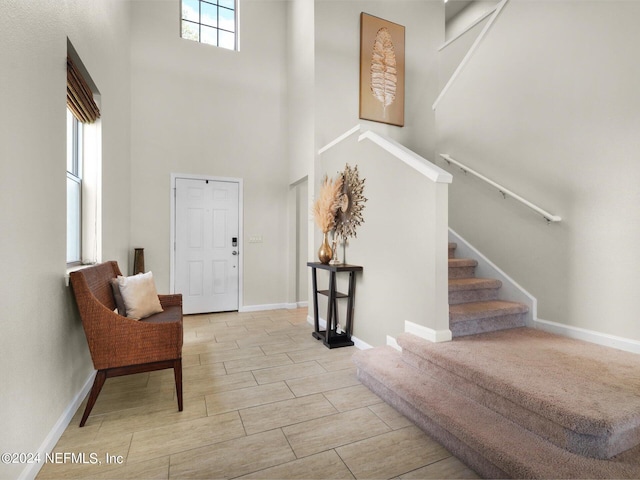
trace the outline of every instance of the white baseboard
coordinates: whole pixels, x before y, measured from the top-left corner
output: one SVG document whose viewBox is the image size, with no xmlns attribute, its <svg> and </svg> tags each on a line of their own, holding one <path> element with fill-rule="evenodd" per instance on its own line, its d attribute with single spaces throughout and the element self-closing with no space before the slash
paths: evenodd
<svg viewBox="0 0 640 480">
<path fill-rule="evenodd" d="M 452 340 L 452 333 L 450 329 L 440 330 L 435 330 L 425 326 L 413 323 L 409 321 L 405 321 L 405 332 L 410 333 L 434 343 L 450 341 Z"/>
<path fill-rule="evenodd" d="M 48 453 L 52 451 L 60 438 L 70 423 L 77 410 L 91 389 L 95 377 L 96 371 L 94 370 L 89 376 L 83 386 L 64 411 L 37 451 L 39 458 L 43 460 L 39 463 L 28 464 L 17 479 L 22 480 L 34 480 L 44 464 L 44 459 Z"/>
<path fill-rule="evenodd" d="M 454 242 L 458 245 L 456 251 L 463 257 L 473 258 L 479 262 L 476 268 L 476 276 L 481 277 L 495 278 L 502 282 L 502 286 L 500 290 L 500 298 L 506 300 L 523 303 L 529 306 L 529 310 L 526 316 L 526 325 L 533 328 L 537 317 L 537 299 L 526 290 L 489 259 L 466 240 L 449 227 L 449 241 Z"/>
<path fill-rule="evenodd" d="M 307 306 L 307 302 L 296 302 L 292 303 L 282 303 L 274 304 L 254 305 L 244 306 L 240 307 L 238 311 L 242 313 L 273 310 L 286 309 L 293 309 L 302 308 Z"/>
<path fill-rule="evenodd" d="M 355 347 L 361 350 L 365 350 L 373 348 L 373 346 L 356 337 L 352 335 L 351 339 L 354 343 Z"/>
<path fill-rule="evenodd" d="M 585 341 L 596 344 L 622 350 L 633 353 L 640 354 L 640 341 L 612 335 L 590 330 L 541 319 L 537 319 L 533 327 L 547 332 Z"/>
<path fill-rule="evenodd" d="M 371 349 L 373 346 L 356 337 L 352 335 L 351 339 L 354 343 L 355 347 L 361 350 Z M 319 316 L 319 321 L 318 321 L 320 329 L 326 329 L 326 320 Z M 314 326 L 314 318 L 308 314 L 307 321 L 310 325 Z"/>
<path fill-rule="evenodd" d="M 303 301 L 301 302 L 297 302 L 297 308 L 304 308 L 308 307 L 308 301 Z"/>
<path fill-rule="evenodd" d="M 402 347 L 397 343 L 396 338 L 387 335 L 387 346 L 389 346 L 401 352 L 402 351 Z"/>
</svg>

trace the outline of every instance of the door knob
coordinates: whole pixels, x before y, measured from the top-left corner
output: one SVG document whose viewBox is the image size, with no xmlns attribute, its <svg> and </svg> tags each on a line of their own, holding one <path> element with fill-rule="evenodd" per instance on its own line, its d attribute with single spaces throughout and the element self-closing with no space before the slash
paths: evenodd
<svg viewBox="0 0 640 480">
<path fill-rule="evenodd" d="M 237 251 L 233 251 L 232 254 L 232 255 L 236 256 L 234 255 L 238 255 L 238 252 Z"/>
</svg>

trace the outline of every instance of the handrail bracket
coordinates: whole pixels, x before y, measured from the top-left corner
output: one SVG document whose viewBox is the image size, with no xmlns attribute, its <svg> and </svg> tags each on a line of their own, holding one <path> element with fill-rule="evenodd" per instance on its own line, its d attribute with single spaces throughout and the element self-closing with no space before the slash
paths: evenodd
<svg viewBox="0 0 640 480">
<path fill-rule="evenodd" d="M 522 203 L 526 206 L 540 214 L 546 220 L 548 225 L 552 222 L 559 222 L 563 219 L 560 216 L 554 215 L 546 211 L 520 196 L 492 180 L 477 172 L 458 161 L 454 159 L 449 154 L 439 154 L 449 165 L 453 164 L 455 165 L 466 174 L 470 173 L 475 176 L 496 188 L 505 200 L 507 195 Z"/>
</svg>

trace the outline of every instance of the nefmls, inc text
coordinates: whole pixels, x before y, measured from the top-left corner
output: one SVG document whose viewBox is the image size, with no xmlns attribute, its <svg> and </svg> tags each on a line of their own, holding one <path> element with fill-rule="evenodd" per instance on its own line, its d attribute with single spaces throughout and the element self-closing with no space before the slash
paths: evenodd
<svg viewBox="0 0 640 480">
<path fill-rule="evenodd" d="M 103 462 L 100 458 L 97 453 L 93 452 L 89 453 L 81 452 L 76 453 L 72 452 L 55 452 L 46 454 L 45 463 L 66 464 L 88 464 L 95 465 L 102 464 Z M 124 457 L 120 455 L 111 455 L 107 453 L 104 457 L 104 464 L 124 464 Z"/>
</svg>

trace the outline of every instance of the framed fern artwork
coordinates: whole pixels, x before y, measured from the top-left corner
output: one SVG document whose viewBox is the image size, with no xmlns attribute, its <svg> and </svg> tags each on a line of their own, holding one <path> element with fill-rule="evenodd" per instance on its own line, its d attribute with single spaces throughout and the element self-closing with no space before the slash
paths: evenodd
<svg viewBox="0 0 640 480">
<path fill-rule="evenodd" d="M 405 27 L 401 25 L 361 12 L 360 79 L 360 107 L 359 118 L 404 127 L 404 94 L 405 72 Z"/>
</svg>

